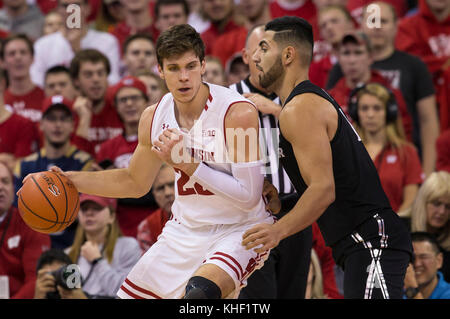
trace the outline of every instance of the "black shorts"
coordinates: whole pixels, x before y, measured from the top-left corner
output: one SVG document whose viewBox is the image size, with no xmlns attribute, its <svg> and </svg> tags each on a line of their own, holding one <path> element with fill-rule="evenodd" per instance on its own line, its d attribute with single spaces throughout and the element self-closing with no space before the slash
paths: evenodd
<svg viewBox="0 0 450 319">
<path fill-rule="evenodd" d="M 403 283 L 406 270 L 412 258 L 412 246 L 409 232 L 395 212 L 391 211 L 378 213 L 357 227 L 354 232 L 333 245 L 333 256 L 338 264 L 344 271 L 344 298 L 373 299 L 401 299 L 403 295 Z"/>
</svg>

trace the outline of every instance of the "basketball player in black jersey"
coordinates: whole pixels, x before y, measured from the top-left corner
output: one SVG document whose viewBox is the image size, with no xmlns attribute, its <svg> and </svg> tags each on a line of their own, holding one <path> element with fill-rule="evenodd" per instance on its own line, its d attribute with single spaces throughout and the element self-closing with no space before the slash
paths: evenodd
<svg viewBox="0 0 450 319">
<path fill-rule="evenodd" d="M 402 298 L 404 276 L 412 255 L 412 246 L 408 231 L 391 207 L 381 185 L 376 169 L 356 132 L 348 121 L 338 104 L 322 89 L 308 81 L 308 72 L 313 50 L 313 38 L 311 25 L 305 20 L 295 17 L 281 17 L 266 24 L 264 37 L 252 58 L 261 72 L 259 76 L 260 85 L 279 96 L 283 106 L 279 116 L 281 161 L 297 191 L 301 196 L 294 208 L 273 225 L 258 225 L 248 230 L 243 237 L 243 245 L 258 252 L 277 246 L 280 241 L 317 221 L 327 245 L 331 246 L 336 263 L 344 269 L 344 298 Z"/>
</svg>

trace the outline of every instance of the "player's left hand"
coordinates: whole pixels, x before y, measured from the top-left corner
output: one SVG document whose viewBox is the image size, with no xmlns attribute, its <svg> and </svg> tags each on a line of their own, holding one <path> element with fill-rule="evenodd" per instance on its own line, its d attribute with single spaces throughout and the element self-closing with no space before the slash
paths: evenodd
<svg viewBox="0 0 450 319">
<path fill-rule="evenodd" d="M 259 224 L 244 232 L 242 244 L 248 250 L 254 248 L 255 253 L 262 253 L 277 246 L 280 242 L 281 238 L 277 230 L 275 229 L 274 224 Z"/>
<path fill-rule="evenodd" d="M 278 214 L 280 212 L 281 208 L 281 202 L 278 196 L 278 192 L 275 186 L 268 181 L 270 180 L 264 179 L 263 192 L 263 196 L 265 196 L 268 202 L 266 205 L 266 209 L 270 211 L 270 212 L 274 214 Z"/>
</svg>

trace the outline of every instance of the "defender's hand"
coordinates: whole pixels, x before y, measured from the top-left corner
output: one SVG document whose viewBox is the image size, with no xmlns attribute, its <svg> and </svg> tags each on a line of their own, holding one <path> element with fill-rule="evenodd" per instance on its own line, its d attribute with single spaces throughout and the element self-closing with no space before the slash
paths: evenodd
<svg viewBox="0 0 450 319">
<path fill-rule="evenodd" d="M 243 238 L 242 245 L 246 247 L 247 250 L 254 248 L 255 253 L 262 253 L 277 246 L 281 239 L 276 229 L 274 228 L 274 224 L 258 224 L 244 233 Z"/>
</svg>

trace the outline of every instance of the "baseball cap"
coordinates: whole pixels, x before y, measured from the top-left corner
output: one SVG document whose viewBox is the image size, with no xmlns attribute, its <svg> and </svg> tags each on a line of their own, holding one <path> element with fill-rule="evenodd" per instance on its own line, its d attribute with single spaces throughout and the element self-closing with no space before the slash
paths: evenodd
<svg viewBox="0 0 450 319">
<path fill-rule="evenodd" d="M 147 96 L 147 89 L 145 84 L 140 80 L 136 77 L 132 76 L 127 76 L 123 78 L 118 82 L 118 83 L 114 85 L 111 94 L 114 100 L 115 100 L 116 96 L 121 89 L 126 87 L 130 87 L 135 88 L 141 91 L 146 98 Z"/>
<path fill-rule="evenodd" d="M 73 118 L 73 113 L 72 108 L 73 102 L 67 99 L 64 96 L 60 95 L 56 95 L 45 98 L 42 103 L 42 114 L 43 116 L 55 107 L 60 107 L 58 108 L 66 109 L 70 114 Z"/>
<path fill-rule="evenodd" d="M 364 33 L 360 31 L 355 31 L 357 32 L 351 32 L 344 35 L 341 41 L 341 45 L 343 45 L 349 43 L 349 42 L 358 44 L 359 45 L 365 45 L 369 52 L 373 51 L 372 50 L 371 44 L 369 39 L 367 35 Z"/>
<path fill-rule="evenodd" d="M 118 208 L 117 207 L 117 200 L 113 198 L 101 197 L 101 196 L 85 194 L 83 192 L 80 197 L 80 205 L 85 202 L 88 201 L 92 201 L 98 204 L 103 207 L 110 207 L 114 209 Z"/>
</svg>

